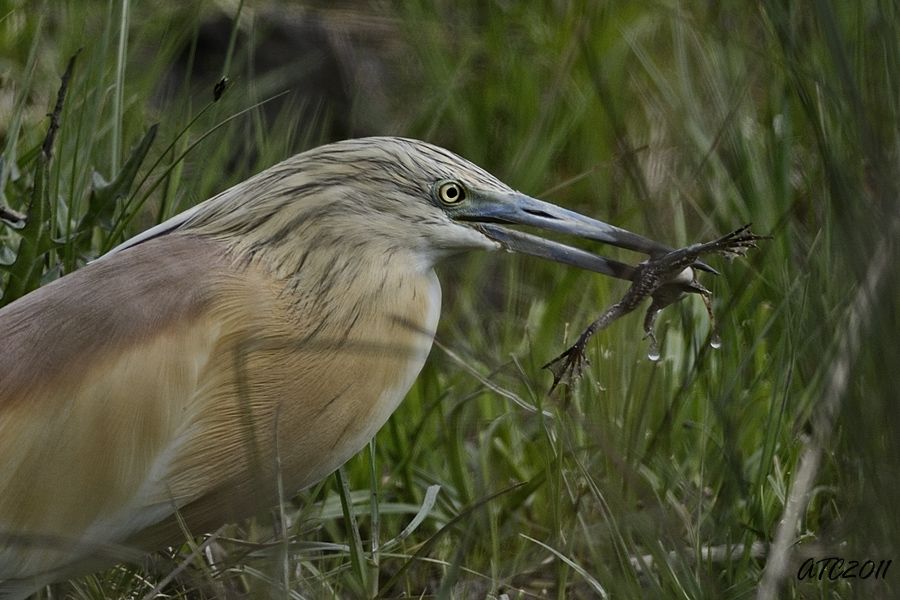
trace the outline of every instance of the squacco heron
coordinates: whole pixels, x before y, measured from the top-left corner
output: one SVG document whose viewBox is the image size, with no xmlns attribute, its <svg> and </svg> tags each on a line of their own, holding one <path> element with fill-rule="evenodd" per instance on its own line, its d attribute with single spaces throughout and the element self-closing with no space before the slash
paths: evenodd
<svg viewBox="0 0 900 600">
<path fill-rule="evenodd" d="M 322 479 L 359 451 L 386 421 L 412 385 L 429 352 L 440 312 L 441 291 L 433 266 L 444 257 L 464 251 L 506 248 L 617 276 L 616 263 L 565 245 L 501 226 L 519 224 L 603 242 L 649 254 L 665 253 L 667 247 L 632 233 L 516 192 L 477 166 L 444 149 L 415 140 L 383 137 L 342 141 L 301 153 L 128 241 L 84 267 L 0 309 L 0 582 L 20 591 L 93 569 L 117 558 L 111 548 L 159 549 L 184 539 L 180 518 L 191 532 L 203 533 L 278 503 L 277 478 L 291 494 Z"/>
</svg>

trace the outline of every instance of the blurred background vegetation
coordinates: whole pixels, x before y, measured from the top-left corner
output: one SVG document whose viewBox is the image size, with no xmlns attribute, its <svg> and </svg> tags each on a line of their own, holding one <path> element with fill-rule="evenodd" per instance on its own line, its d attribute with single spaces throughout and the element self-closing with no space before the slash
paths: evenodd
<svg viewBox="0 0 900 600">
<path fill-rule="evenodd" d="M 824 2 L 537 1 L 278 2 L 5 1 L 0 1 L 0 286 L 4 304 L 82 265 L 121 241 L 292 154 L 331 140 L 367 134 L 423 138 L 474 160 L 517 189 L 676 245 L 711 239 L 746 222 L 774 238 L 744 259 L 716 265 L 723 276 L 709 279 L 724 344 L 711 351 L 705 310 L 695 298 L 670 308 L 659 318 L 663 360 L 648 362 L 638 316 L 631 315 L 591 341 L 591 369 L 578 386 L 547 395 L 551 375 L 540 368 L 627 287 L 621 282 L 512 255 L 458 257 L 440 268 L 446 302 L 436 348 L 409 397 L 372 444 L 338 476 L 302 493 L 282 512 L 230 526 L 199 548 L 193 542 L 157 555 L 142 565 L 125 565 L 46 589 L 44 598 L 221 597 L 751 598 L 757 593 L 804 449 L 823 452 L 806 508 L 801 512 L 780 592 L 786 598 L 894 598 L 900 595 L 897 566 L 883 579 L 797 580 L 797 570 L 806 558 L 900 560 L 900 429 L 894 406 L 900 384 L 897 253 L 900 168 L 900 9 L 894 1 Z M 50 157 L 42 151 L 66 63 L 76 54 Z M 214 86 L 225 75 L 229 82 L 215 103 Z"/>
</svg>

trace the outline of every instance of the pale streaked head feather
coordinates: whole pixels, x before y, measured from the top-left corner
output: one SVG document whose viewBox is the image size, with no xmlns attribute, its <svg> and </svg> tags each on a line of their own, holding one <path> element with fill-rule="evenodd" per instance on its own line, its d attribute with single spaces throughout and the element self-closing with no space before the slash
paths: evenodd
<svg viewBox="0 0 900 600">
<path fill-rule="evenodd" d="M 498 245 L 470 227 L 454 222 L 432 200 L 435 183 L 451 179 L 475 190 L 511 192 L 509 187 L 476 165 L 440 147 L 410 138 L 375 137 L 347 140 L 309 150 L 284 161 L 231 188 L 154 229 L 158 232 L 175 230 L 209 236 L 225 243 L 241 261 L 263 261 L 281 277 L 288 277 L 311 258 L 308 253 L 318 247 L 341 246 L 348 257 L 355 251 L 368 256 L 410 251 L 425 270 L 444 255 L 470 249 L 495 249 Z M 140 243 L 140 236 L 130 243 Z"/>
</svg>

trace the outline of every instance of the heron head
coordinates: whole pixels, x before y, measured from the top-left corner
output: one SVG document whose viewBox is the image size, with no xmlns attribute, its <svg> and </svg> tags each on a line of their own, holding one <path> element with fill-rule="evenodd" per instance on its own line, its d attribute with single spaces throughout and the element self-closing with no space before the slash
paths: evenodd
<svg viewBox="0 0 900 600">
<path fill-rule="evenodd" d="M 609 244 L 650 255 L 659 255 L 669 251 L 669 247 L 623 229 L 517 192 L 478 166 L 445 149 L 420 141 L 402 138 L 376 137 L 349 140 L 323 147 L 309 157 L 309 166 L 322 173 L 332 171 L 341 178 L 335 184 L 357 193 L 345 195 L 349 201 L 364 203 L 368 218 L 359 222 L 371 236 L 383 235 L 412 246 L 431 264 L 445 255 L 472 249 L 507 249 L 625 278 L 630 278 L 630 267 L 564 244 L 504 227 L 510 225 L 520 225 Z"/>
<path fill-rule="evenodd" d="M 358 249 L 361 257 L 406 256 L 427 270 L 444 256 L 468 250 L 503 248 L 627 279 L 634 273 L 631 267 L 546 238 L 506 227 L 519 225 L 605 243 L 657 257 L 671 248 L 623 229 L 517 192 L 478 166 L 442 148 L 421 141 L 391 137 L 373 137 L 347 140 L 315 148 L 278 164 L 182 214 L 122 244 L 115 252 L 163 233 L 177 230 L 198 232 L 225 240 L 240 257 L 267 257 L 287 273 L 314 251 L 341 248 L 343 257 Z"/>
<path fill-rule="evenodd" d="M 517 192 L 478 166 L 445 149 L 420 141 L 402 138 L 375 137 L 342 141 L 303 154 L 301 172 L 309 172 L 311 181 L 327 182 L 330 188 L 328 211 L 341 222 L 341 231 L 406 246 L 418 253 L 429 266 L 444 256 L 465 250 L 505 248 L 575 266 L 627 278 L 627 267 L 579 249 L 533 235 L 509 229 L 503 225 L 521 225 L 609 244 L 651 255 L 658 255 L 671 250 L 667 246 L 625 230 Z"/>
</svg>

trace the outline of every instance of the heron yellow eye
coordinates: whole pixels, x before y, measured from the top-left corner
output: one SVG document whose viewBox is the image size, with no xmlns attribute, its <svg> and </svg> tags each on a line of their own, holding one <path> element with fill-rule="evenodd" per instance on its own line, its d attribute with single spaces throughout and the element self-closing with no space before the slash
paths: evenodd
<svg viewBox="0 0 900 600">
<path fill-rule="evenodd" d="M 464 188 L 459 184 L 455 182 L 444 182 L 438 189 L 438 195 L 441 202 L 448 205 L 457 204 L 464 200 L 466 196 Z"/>
</svg>

